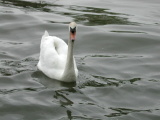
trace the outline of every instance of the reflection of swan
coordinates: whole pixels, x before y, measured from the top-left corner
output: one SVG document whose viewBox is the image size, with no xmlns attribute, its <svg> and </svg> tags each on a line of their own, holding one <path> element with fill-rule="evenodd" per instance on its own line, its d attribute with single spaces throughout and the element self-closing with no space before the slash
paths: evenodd
<svg viewBox="0 0 160 120">
<path fill-rule="evenodd" d="M 46 30 L 45 32 L 43 36 L 42 36 L 40 48 L 40 54 L 39 61 L 37 66 L 39 70 L 40 70 L 46 75 L 51 78 L 66 82 L 70 82 L 75 81 L 78 75 L 78 72 L 74 57 L 73 56 L 73 46 L 75 41 L 76 29 L 76 24 L 75 22 L 71 22 L 69 25 L 70 38 L 68 41 L 68 47 L 67 45 L 63 40 L 57 37 L 53 36 L 49 36 L 48 32 Z"/>
</svg>

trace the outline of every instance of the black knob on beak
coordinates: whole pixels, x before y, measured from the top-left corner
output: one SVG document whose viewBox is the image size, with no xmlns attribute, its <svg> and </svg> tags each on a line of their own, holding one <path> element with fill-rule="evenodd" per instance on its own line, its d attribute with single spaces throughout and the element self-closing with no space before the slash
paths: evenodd
<svg viewBox="0 0 160 120">
<path fill-rule="evenodd" d="M 70 32 L 75 33 L 76 31 L 76 26 L 75 28 L 71 28 L 70 26 Z"/>
</svg>

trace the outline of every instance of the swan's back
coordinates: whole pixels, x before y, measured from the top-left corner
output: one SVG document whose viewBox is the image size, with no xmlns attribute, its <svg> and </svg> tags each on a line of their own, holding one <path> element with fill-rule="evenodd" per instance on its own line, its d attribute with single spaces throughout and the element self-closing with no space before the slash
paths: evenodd
<svg viewBox="0 0 160 120">
<path fill-rule="evenodd" d="M 40 54 L 39 61 L 37 66 L 39 70 L 40 70 L 48 76 L 48 77 L 58 79 L 58 81 L 61 77 L 64 71 L 65 66 L 66 62 L 68 46 L 67 45 L 63 40 L 57 37 L 53 36 L 49 36 L 48 32 L 46 30 L 43 36 L 42 36 L 40 48 Z"/>
</svg>

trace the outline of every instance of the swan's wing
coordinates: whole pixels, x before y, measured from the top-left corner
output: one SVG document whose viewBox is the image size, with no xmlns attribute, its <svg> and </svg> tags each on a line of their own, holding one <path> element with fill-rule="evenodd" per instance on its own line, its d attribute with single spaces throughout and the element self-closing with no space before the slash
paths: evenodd
<svg viewBox="0 0 160 120">
<path fill-rule="evenodd" d="M 64 69 L 65 64 L 66 60 L 68 47 L 66 43 L 61 39 L 57 37 L 53 36 L 49 36 L 48 32 L 46 30 L 44 34 L 45 35 L 43 35 L 41 40 L 40 51 L 39 64 L 38 66 L 42 67 L 46 67 L 47 69 L 51 68 L 49 69 Z"/>
<path fill-rule="evenodd" d="M 49 36 L 49 34 L 47 30 L 46 29 L 43 36 L 45 37 Z"/>
<path fill-rule="evenodd" d="M 68 45 L 61 39 L 55 36 L 49 36 L 49 34 L 45 29 L 44 35 L 42 37 L 41 42 L 41 46 L 40 44 L 42 50 L 43 49 L 48 49 L 48 48 L 55 52 L 56 54 L 61 55 L 67 55 L 67 53 Z"/>
</svg>

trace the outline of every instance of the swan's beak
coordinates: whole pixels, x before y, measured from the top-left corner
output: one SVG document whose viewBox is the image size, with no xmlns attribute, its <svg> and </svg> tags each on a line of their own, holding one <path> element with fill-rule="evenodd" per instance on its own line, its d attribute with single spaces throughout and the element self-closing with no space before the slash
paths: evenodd
<svg viewBox="0 0 160 120">
<path fill-rule="evenodd" d="M 76 37 L 76 28 L 72 29 L 71 27 L 70 30 L 70 40 L 74 41 Z"/>
</svg>

